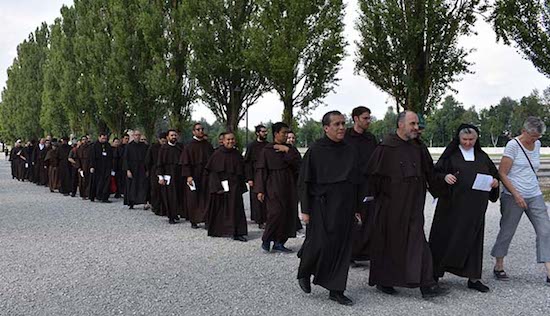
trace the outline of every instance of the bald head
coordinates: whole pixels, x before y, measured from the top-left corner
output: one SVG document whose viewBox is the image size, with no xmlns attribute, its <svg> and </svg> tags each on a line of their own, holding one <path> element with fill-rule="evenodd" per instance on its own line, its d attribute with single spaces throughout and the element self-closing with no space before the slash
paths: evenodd
<svg viewBox="0 0 550 316">
<path fill-rule="evenodd" d="M 402 139 L 406 141 L 417 138 L 419 129 L 418 124 L 418 117 L 416 113 L 411 111 L 406 110 L 398 114 L 397 123 L 397 135 Z"/>
</svg>

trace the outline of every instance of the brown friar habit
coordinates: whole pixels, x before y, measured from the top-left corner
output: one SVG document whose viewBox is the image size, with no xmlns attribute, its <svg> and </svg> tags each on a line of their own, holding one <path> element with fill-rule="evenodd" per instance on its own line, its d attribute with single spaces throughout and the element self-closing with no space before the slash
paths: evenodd
<svg viewBox="0 0 550 316">
<path fill-rule="evenodd" d="M 255 198 L 258 193 L 264 193 L 265 197 L 264 201 L 267 213 L 266 227 L 262 237 L 263 242 L 272 241 L 284 244 L 288 238 L 296 237 L 296 221 L 298 217 L 298 195 L 296 181 L 296 176 L 299 172 L 301 158 L 300 154 L 296 148 L 290 145 L 284 145 L 290 148 L 288 152 L 277 152 L 274 148 L 275 143 L 268 143 L 261 152 L 255 165 L 256 175 L 254 180 L 253 195 Z"/>
<path fill-rule="evenodd" d="M 35 176 L 35 182 L 39 185 L 47 185 L 48 181 L 47 176 L 48 172 L 45 166 L 44 162 L 47 152 L 50 149 L 44 144 L 41 150 L 40 145 L 41 144 L 37 144 L 34 153 L 34 160 L 33 158 L 35 168 L 34 172 Z"/>
<path fill-rule="evenodd" d="M 59 176 L 58 172 L 59 164 L 59 159 L 58 148 L 51 148 L 47 153 L 45 159 L 45 164 L 48 168 L 48 185 L 51 191 L 57 190 L 60 186 Z"/>
<path fill-rule="evenodd" d="M 148 145 L 144 143 L 131 141 L 125 148 L 122 158 L 122 167 L 120 172 L 126 174 L 129 170 L 132 174 L 132 178 L 125 179 L 126 187 L 124 197 L 124 205 L 132 205 L 144 204 L 147 202 L 147 198 L 149 187 L 149 181 L 146 172 L 145 160 L 148 148 Z"/>
<path fill-rule="evenodd" d="M 262 149 L 269 143 L 265 142 L 260 142 L 256 140 L 248 144 L 244 158 L 246 181 L 253 181 L 255 176 L 255 165 L 258 158 Z M 251 220 L 255 221 L 258 224 L 264 224 L 266 220 L 266 212 L 265 205 L 259 202 L 256 197 L 252 194 L 250 194 L 250 214 Z"/>
<path fill-rule="evenodd" d="M 110 179 L 113 166 L 113 150 L 111 146 L 107 141 L 103 143 L 96 141 L 90 146 L 89 159 L 90 168 L 94 168 L 94 172 L 91 177 L 91 181 L 89 193 L 90 200 L 94 200 L 96 198 L 102 201 L 107 201 L 110 194 Z"/>
<path fill-rule="evenodd" d="M 183 149 L 181 144 L 177 143 L 173 145 L 168 143 L 160 147 L 157 163 L 157 182 L 159 176 L 170 176 L 170 183 L 166 185 L 161 186 L 161 200 L 168 219 L 177 219 L 179 214 L 183 216 L 183 209 L 182 205 L 184 201 L 182 197 L 183 187 L 183 182 L 181 174 L 181 168 L 180 159 Z"/>
<path fill-rule="evenodd" d="M 481 148 L 478 141 L 474 148 L 475 161 L 465 161 L 459 146 L 458 132 L 464 128 L 472 128 L 479 132 L 473 125 L 463 124 L 459 128 L 454 140 L 449 144 L 437 163 L 435 167 L 436 171 L 446 174 L 456 174 L 458 181 L 453 185 L 447 185 L 439 196 L 431 229 L 429 241 L 434 263 L 434 275 L 441 278 L 446 271 L 459 276 L 475 279 L 481 279 L 484 235 L 485 214 L 489 200 L 495 202 L 499 196 L 498 188 L 494 188 L 490 192 L 473 190 L 472 186 L 477 174 L 486 174 L 498 179 L 498 171 L 490 158 Z"/>
<path fill-rule="evenodd" d="M 310 221 L 306 228 L 306 238 L 298 254 L 300 261 L 298 273 L 298 278 L 308 278 L 313 275 L 313 283 L 333 291 L 342 291 L 346 289 L 347 279 L 352 250 L 352 228 L 354 221 L 354 214 L 359 199 L 358 194 L 358 162 L 356 151 L 348 144 L 343 141 L 335 143 L 326 136 L 313 144 L 306 153 L 302 161 L 299 179 L 299 188 L 302 213 L 310 215 Z"/>
<path fill-rule="evenodd" d="M 216 237 L 231 236 L 240 236 L 247 235 L 247 225 L 242 194 L 247 191 L 245 182 L 244 163 L 242 156 L 236 149 L 229 149 L 222 147 L 214 152 L 210 158 L 205 168 L 208 175 L 208 187 L 210 195 L 207 209 L 208 227 L 208 235 Z M 224 190 L 221 182 L 228 180 L 229 192 L 223 192 Z"/>
<path fill-rule="evenodd" d="M 71 193 L 72 189 L 72 166 L 68 160 L 72 147 L 67 144 L 61 144 L 58 148 L 58 157 L 59 161 L 58 174 L 60 185 L 59 189 L 60 193 L 67 194 Z"/>
<path fill-rule="evenodd" d="M 126 173 L 123 169 L 123 159 L 125 151 L 127 145 L 121 144 L 117 147 L 113 147 L 113 170 L 115 173 L 116 191 L 115 193 L 116 197 L 120 197 L 120 195 L 125 193 L 127 187 L 126 182 Z M 125 205 L 128 205 L 125 198 Z"/>
<path fill-rule="evenodd" d="M 71 196 L 75 196 L 78 189 L 80 176 L 78 172 L 78 168 L 77 147 L 73 146 L 69 154 L 69 158 L 73 159 L 75 161 L 74 163 L 70 163 L 71 183 Z"/>
<path fill-rule="evenodd" d="M 191 191 L 189 186 L 185 185 L 186 208 L 188 213 L 188 217 L 191 223 L 197 224 L 205 221 L 205 217 L 209 194 L 208 187 L 208 177 L 204 169 L 208 161 L 214 150 L 211 144 L 206 140 L 200 141 L 196 139 L 192 139 L 185 147 L 181 159 L 183 180 L 187 183 L 187 177 L 192 177 L 195 184 L 196 190 Z"/>
<path fill-rule="evenodd" d="M 443 176 L 434 174 L 433 161 L 424 144 L 416 140 L 404 141 L 397 134 L 392 134 L 385 137 L 381 144 L 376 148 L 368 164 L 367 171 L 369 186 L 369 195 L 375 198 L 374 225 L 371 237 L 371 257 L 369 285 L 409 287 L 431 286 L 435 284 L 432 266 L 432 256 L 424 232 L 424 207 L 428 185 L 432 188 L 443 183 Z"/>
<path fill-rule="evenodd" d="M 359 188 L 359 195 L 364 197 L 367 195 L 368 185 L 366 174 L 366 167 L 378 143 L 374 135 L 370 132 L 366 131 L 361 134 L 357 133 L 353 128 L 348 128 L 346 131 L 344 140 L 356 150 L 359 158 L 359 164 L 362 176 L 360 178 L 361 184 Z M 373 205 L 372 203 L 359 203 L 359 208 L 355 211 L 360 214 L 363 224 L 354 226 L 352 259 L 361 261 L 369 259 L 368 251 L 369 247 L 369 235 L 373 225 L 372 221 Z"/>
<path fill-rule="evenodd" d="M 149 196 L 149 200 L 151 204 L 151 210 L 157 215 L 162 216 L 166 216 L 166 212 L 162 207 L 160 192 L 160 186 L 158 178 L 156 174 L 157 170 L 156 168 L 157 166 L 158 155 L 161 145 L 158 143 L 153 143 L 148 149 L 145 160 L 145 164 L 149 175 L 150 191 Z"/>
<path fill-rule="evenodd" d="M 76 152 L 79 181 L 79 185 L 80 195 L 83 198 L 88 198 L 89 194 L 91 176 L 90 175 L 90 164 L 89 160 L 91 144 L 87 143 L 85 144 L 81 144 L 78 148 Z"/>
</svg>

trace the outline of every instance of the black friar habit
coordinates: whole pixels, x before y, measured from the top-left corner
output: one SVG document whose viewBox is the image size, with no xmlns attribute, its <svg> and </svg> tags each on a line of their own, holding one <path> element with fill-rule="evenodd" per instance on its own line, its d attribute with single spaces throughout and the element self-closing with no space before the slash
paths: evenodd
<svg viewBox="0 0 550 316">
<path fill-rule="evenodd" d="M 123 174 L 127 174 L 127 170 L 131 172 L 132 178 L 125 179 L 126 187 L 124 197 L 124 204 L 132 206 L 135 205 L 144 204 L 147 202 L 147 198 L 149 186 L 149 181 L 145 164 L 145 160 L 148 149 L 148 145 L 144 143 L 131 141 L 125 148 L 122 158 L 122 167 L 120 171 Z"/>
<path fill-rule="evenodd" d="M 288 238 L 296 237 L 296 221 L 298 218 L 298 195 L 296 181 L 296 176 L 299 172 L 301 158 L 300 154 L 296 148 L 290 145 L 286 145 L 289 149 L 288 153 L 278 152 L 274 149 L 274 143 L 268 143 L 261 152 L 255 165 L 256 173 L 252 196 L 257 197 L 257 193 L 263 193 L 265 196 L 264 202 L 267 214 L 266 223 L 266 227 L 262 237 L 263 242 L 272 241 L 284 244 Z"/>
<path fill-rule="evenodd" d="M 244 157 L 245 169 L 246 181 L 253 181 L 255 176 L 255 165 L 258 158 L 262 150 L 269 142 L 260 142 L 255 140 L 247 146 L 246 152 Z M 266 212 L 265 205 L 259 202 L 256 197 L 250 194 L 250 214 L 251 220 L 261 225 L 265 223 L 266 219 Z M 224 146 L 220 146 L 221 149 Z M 251 187 L 251 192 L 253 189 Z"/>
<path fill-rule="evenodd" d="M 33 160 L 35 169 L 34 172 L 35 178 L 35 182 L 39 185 L 47 185 L 48 181 L 47 176 L 48 172 L 45 166 L 44 162 L 47 152 L 49 149 L 44 143 L 42 149 L 40 148 L 40 144 L 37 144 L 33 154 L 34 156 Z"/>
<path fill-rule="evenodd" d="M 247 191 L 245 180 L 244 163 L 243 158 L 239 152 L 235 148 L 229 149 L 221 147 L 213 153 L 205 167 L 208 177 L 208 187 L 210 196 L 207 209 L 208 227 L 208 236 L 218 237 L 239 236 L 247 235 L 247 225 L 243 199 L 242 195 Z M 222 181 L 228 181 L 229 192 L 225 192 L 222 185 Z"/>
<path fill-rule="evenodd" d="M 369 186 L 369 196 L 374 196 L 374 224 L 370 242 L 372 246 L 370 252 L 371 258 L 369 284 L 373 285 L 407 287 L 429 287 L 436 284 L 433 274 L 432 257 L 424 232 L 424 207 L 428 185 L 432 189 L 442 186 L 444 175 L 435 174 L 433 167 L 433 161 L 425 145 L 417 140 L 404 141 L 396 134 L 390 134 L 384 138 L 383 142 L 376 148 L 368 164 L 367 171 Z"/>
<path fill-rule="evenodd" d="M 157 143 L 153 143 L 148 149 L 145 160 L 145 164 L 149 175 L 149 182 L 150 186 L 149 197 L 148 199 L 151 204 L 151 210 L 157 215 L 162 216 L 166 216 L 166 212 L 162 206 L 160 192 L 161 189 L 157 175 L 157 164 L 159 152 L 161 144 Z"/>
<path fill-rule="evenodd" d="M 366 176 L 366 168 L 371 157 L 378 143 L 374 135 L 367 131 L 361 134 L 357 133 L 353 128 L 348 128 L 346 131 L 344 140 L 354 148 L 357 152 L 359 160 L 359 164 L 361 173 L 359 191 L 359 195 L 365 197 L 367 196 L 368 186 L 368 180 Z M 352 259 L 354 260 L 363 261 L 369 259 L 368 251 L 369 247 L 369 236 L 372 229 L 373 223 L 372 219 L 373 215 L 373 203 L 359 203 L 356 212 L 360 214 L 362 222 L 362 225 L 355 225 L 354 229 Z"/>
<path fill-rule="evenodd" d="M 55 190 L 59 189 L 60 185 L 59 176 L 59 152 L 58 154 L 59 149 L 56 147 L 54 147 L 48 151 L 45 158 L 45 164 L 48 168 L 48 185 L 52 193 Z"/>
<path fill-rule="evenodd" d="M 26 160 L 25 165 L 25 179 L 30 180 L 28 181 L 34 182 L 34 165 L 33 167 L 34 161 L 34 150 L 35 146 L 31 144 L 32 145 L 30 145 L 26 147 L 24 152 Z"/>
<path fill-rule="evenodd" d="M 196 190 L 192 191 L 188 185 L 184 185 L 185 189 L 186 205 L 189 220 L 193 224 L 197 224 L 205 221 L 205 217 L 209 194 L 208 185 L 208 177 L 204 169 L 208 161 L 214 150 L 211 144 L 206 140 L 201 141 L 194 139 L 185 146 L 181 159 L 183 180 L 187 183 L 187 177 L 193 177 Z"/>
<path fill-rule="evenodd" d="M 309 214 L 310 220 L 306 228 L 306 238 L 298 254 L 300 261 L 298 273 L 298 279 L 314 276 L 313 283 L 332 291 L 342 291 L 346 289 L 347 279 L 352 250 L 352 228 L 354 221 L 354 213 L 357 208 L 358 198 L 358 161 L 356 151 L 348 144 L 343 141 L 335 143 L 326 136 L 313 144 L 306 153 L 302 162 L 299 180 L 301 208 L 303 214 Z"/>
<path fill-rule="evenodd" d="M 25 167 L 24 152 L 24 147 L 13 147 L 10 153 L 9 160 L 11 163 L 11 168 L 12 178 L 16 179 L 20 181 L 24 180 Z"/>
<path fill-rule="evenodd" d="M 182 197 L 183 191 L 183 182 L 181 174 L 181 168 L 180 159 L 183 149 L 181 144 L 177 143 L 173 145 L 168 143 L 160 147 L 157 163 L 157 181 L 159 181 L 159 177 L 170 177 L 170 183 L 161 186 L 161 194 L 162 208 L 166 211 L 166 215 L 169 220 L 175 220 L 179 218 L 179 215 L 183 216 L 183 209 L 182 205 L 184 201 Z"/>
<path fill-rule="evenodd" d="M 91 180 L 89 197 L 92 201 L 96 198 L 101 201 L 108 201 L 110 194 L 110 179 L 113 166 L 113 150 L 111 146 L 107 141 L 103 143 L 96 141 L 90 146 L 89 159 L 89 164 L 90 168 L 94 168 L 94 172 L 91 176 Z"/>
<path fill-rule="evenodd" d="M 72 184 L 73 178 L 72 166 L 68 159 L 72 148 L 69 144 L 61 144 L 58 149 L 58 157 L 59 161 L 58 174 L 60 186 L 59 191 L 64 194 L 67 195 L 72 192 Z"/>
<path fill-rule="evenodd" d="M 127 145 L 120 144 L 118 147 L 113 147 L 113 170 L 115 173 L 115 177 L 116 187 L 115 198 L 119 198 L 123 193 L 124 195 L 127 188 L 126 181 L 126 173 L 123 169 L 123 159 L 125 151 Z M 125 205 L 127 205 L 127 199 L 125 199 Z"/>
<path fill-rule="evenodd" d="M 446 174 L 456 175 L 458 181 L 453 185 L 446 184 L 445 190 L 441 190 L 435 212 L 430 234 L 429 242 L 432 253 L 434 265 L 434 275 L 441 278 L 445 272 L 450 272 L 456 275 L 473 279 L 480 279 L 482 271 L 485 214 L 489 200 L 496 202 L 499 196 L 499 188 L 493 188 L 490 192 L 473 190 L 472 186 L 478 173 L 488 175 L 498 179 L 498 171 L 491 159 L 481 148 L 478 139 L 474 147 L 475 161 L 465 161 L 459 146 L 459 131 L 465 128 L 472 128 L 479 134 L 479 130 L 474 126 L 467 124 L 462 124 L 458 129 L 455 137 L 442 154 L 435 167 L 436 171 Z"/>
<path fill-rule="evenodd" d="M 88 198 L 90 193 L 89 191 L 91 182 L 90 167 L 90 148 L 91 148 L 89 143 L 85 143 L 80 145 L 76 151 L 76 155 L 77 159 L 76 159 L 78 170 L 79 184 L 80 196 L 84 199 Z"/>
</svg>

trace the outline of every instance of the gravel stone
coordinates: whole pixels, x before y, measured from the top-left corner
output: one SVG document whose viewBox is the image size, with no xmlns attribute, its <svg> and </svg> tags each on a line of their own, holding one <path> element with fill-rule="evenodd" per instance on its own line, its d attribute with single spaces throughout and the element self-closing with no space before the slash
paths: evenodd
<svg viewBox="0 0 550 316">
<path fill-rule="evenodd" d="M 11 179 L 8 161 L 1 160 L 0 165 L 0 315 L 284 315 L 550 315 L 550 287 L 545 286 L 544 267 L 535 261 L 535 232 L 526 217 L 522 219 L 506 261 L 507 272 L 512 279 L 507 283 L 492 279 L 492 258 L 488 254 L 497 234 L 500 216 L 498 203 L 491 203 L 487 212 L 483 280 L 491 289 L 491 293 L 480 293 L 466 288 L 466 280 L 448 274 L 439 282 L 452 290 L 448 296 L 424 301 L 418 289 L 398 289 L 399 295 L 387 296 L 368 286 L 368 267 L 350 269 L 347 294 L 357 302 L 353 307 L 345 307 L 328 300 L 328 292 L 316 285 L 308 296 L 299 289 L 296 278 L 299 261 L 295 254 L 263 253 L 260 248 L 261 232 L 255 224 L 249 223 L 249 241 L 244 243 L 225 238 L 209 238 L 204 229 L 192 230 L 188 221 L 170 226 L 167 220 L 141 208 L 130 210 L 118 199 L 111 204 L 93 203 L 52 193 L 46 188 L 28 182 L 22 183 Z M 426 232 L 430 227 L 434 206 L 429 195 L 426 202 Z M 296 238 L 289 241 L 288 246 L 297 252 L 304 239 Z"/>
</svg>

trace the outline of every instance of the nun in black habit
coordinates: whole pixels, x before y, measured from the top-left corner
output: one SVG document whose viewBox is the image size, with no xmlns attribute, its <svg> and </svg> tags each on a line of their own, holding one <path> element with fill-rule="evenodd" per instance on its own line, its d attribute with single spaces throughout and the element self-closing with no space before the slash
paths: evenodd
<svg viewBox="0 0 550 316">
<path fill-rule="evenodd" d="M 478 141 L 479 131 L 474 125 L 462 124 L 458 129 L 454 138 L 440 157 L 435 167 L 436 172 L 446 174 L 445 179 L 447 186 L 440 192 L 431 229 L 429 241 L 433 259 L 434 277 L 438 278 L 442 277 L 446 271 L 459 276 L 468 278 L 468 287 L 483 292 L 489 291 L 488 287 L 481 283 L 485 214 L 489 201 L 496 202 L 499 196 L 498 171 L 491 159 L 481 148 Z M 478 174 L 488 175 L 493 178 L 490 191 L 471 189 Z"/>
</svg>

